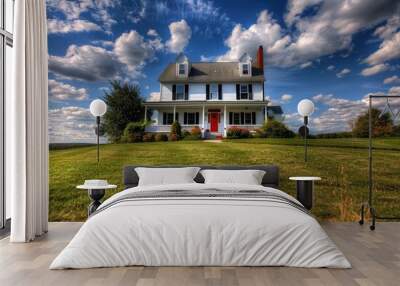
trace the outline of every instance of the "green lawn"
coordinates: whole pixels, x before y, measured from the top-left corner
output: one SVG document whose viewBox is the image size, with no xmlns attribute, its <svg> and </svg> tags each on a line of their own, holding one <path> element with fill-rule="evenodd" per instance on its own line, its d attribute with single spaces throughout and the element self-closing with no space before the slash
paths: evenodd
<svg viewBox="0 0 400 286">
<path fill-rule="evenodd" d="M 263 139 L 227 140 L 220 144 L 197 141 L 163 142 L 127 144 L 110 144 L 101 146 L 101 161 L 99 169 L 96 162 L 96 147 L 92 146 L 50 151 L 50 221 L 80 221 L 86 219 L 86 208 L 89 202 L 86 192 L 77 190 L 75 186 L 90 178 L 102 178 L 119 185 L 118 191 L 122 191 L 122 169 L 124 165 L 132 164 L 139 165 L 185 164 L 190 165 L 234 165 L 277 164 L 281 169 L 281 190 L 293 195 L 295 191 L 295 183 L 288 180 L 288 176 L 303 175 L 319 176 L 324 179 L 316 184 L 315 205 L 312 211 L 318 218 L 343 221 L 358 219 L 359 205 L 367 196 L 368 143 L 366 139 L 318 139 L 310 140 L 309 161 L 306 165 L 303 160 L 303 141 L 298 139 Z M 400 138 L 391 139 L 374 139 L 374 177 L 378 211 L 380 215 L 400 215 Z"/>
</svg>

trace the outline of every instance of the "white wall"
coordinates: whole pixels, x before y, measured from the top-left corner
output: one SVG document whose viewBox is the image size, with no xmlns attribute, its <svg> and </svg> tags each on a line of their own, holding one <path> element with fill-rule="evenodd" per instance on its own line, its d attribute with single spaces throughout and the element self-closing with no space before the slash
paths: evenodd
<svg viewBox="0 0 400 286">
<path fill-rule="evenodd" d="M 199 101 L 200 100 L 206 100 L 206 84 L 197 84 L 194 83 L 189 85 L 189 100 Z"/>
<path fill-rule="evenodd" d="M 161 84 L 161 93 L 160 97 L 161 101 L 172 101 L 172 84 Z"/>
</svg>

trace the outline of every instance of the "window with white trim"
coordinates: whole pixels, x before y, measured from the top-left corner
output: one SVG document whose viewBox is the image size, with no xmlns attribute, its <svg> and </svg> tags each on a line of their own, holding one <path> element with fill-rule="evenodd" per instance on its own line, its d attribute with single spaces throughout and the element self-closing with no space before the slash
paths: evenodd
<svg viewBox="0 0 400 286">
<path fill-rule="evenodd" d="M 210 99 L 214 100 L 218 100 L 218 85 L 216 84 L 210 84 Z"/>
<path fill-rule="evenodd" d="M 184 100 L 185 90 L 185 86 L 183 84 L 180 84 L 176 85 L 176 99 L 179 100 Z"/>
<path fill-rule="evenodd" d="M 4 120 L 5 116 L 5 110 L 4 103 L 9 100 L 12 92 L 12 84 L 11 86 L 12 78 L 12 69 L 14 62 L 12 55 L 13 47 L 14 15 L 14 0 L 0 0 L 0 228 L 6 227 L 8 230 L 8 222 L 6 226 L 6 220 L 11 217 L 10 207 L 10 200 L 11 194 L 4 187 L 4 155 L 5 153 L 4 146 L 5 134 L 4 136 L 5 124 Z"/>
<path fill-rule="evenodd" d="M 184 125 L 195 125 L 199 124 L 199 112 L 185 112 L 184 115 Z"/>
<path fill-rule="evenodd" d="M 163 125 L 171 125 L 174 121 L 174 115 L 175 114 L 171 113 L 164 112 L 163 115 Z"/>
<path fill-rule="evenodd" d="M 242 74 L 245 75 L 249 75 L 249 64 L 245 63 L 247 64 L 242 64 Z"/>
<path fill-rule="evenodd" d="M 256 112 L 229 112 L 229 124 L 232 125 L 255 125 L 256 123 Z"/>
<path fill-rule="evenodd" d="M 241 84 L 240 87 L 240 99 L 249 99 L 249 88 L 247 84 Z"/>
<path fill-rule="evenodd" d="M 185 76 L 186 74 L 186 64 L 178 64 L 178 75 L 181 76 Z"/>
</svg>

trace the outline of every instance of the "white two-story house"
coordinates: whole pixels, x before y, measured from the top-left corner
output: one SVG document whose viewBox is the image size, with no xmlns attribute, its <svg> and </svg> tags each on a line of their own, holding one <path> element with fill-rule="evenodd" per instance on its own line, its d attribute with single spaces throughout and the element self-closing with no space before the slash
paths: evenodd
<svg viewBox="0 0 400 286">
<path fill-rule="evenodd" d="M 189 130 L 195 126 L 199 126 L 203 133 L 207 131 L 212 135 L 225 137 L 230 126 L 236 126 L 253 130 L 260 127 L 269 118 L 282 115 L 282 109 L 278 106 L 268 106 L 269 102 L 264 97 L 264 82 L 263 51 L 260 45 L 255 61 L 246 53 L 236 62 L 190 62 L 188 58 L 182 54 L 177 57 L 176 62 L 168 65 L 159 78 L 160 86 L 160 93 L 152 96 L 145 102 L 146 114 L 150 108 L 152 124 L 146 128 L 146 132 L 169 132 L 171 124 L 176 120 L 180 123 L 183 129 Z"/>
</svg>

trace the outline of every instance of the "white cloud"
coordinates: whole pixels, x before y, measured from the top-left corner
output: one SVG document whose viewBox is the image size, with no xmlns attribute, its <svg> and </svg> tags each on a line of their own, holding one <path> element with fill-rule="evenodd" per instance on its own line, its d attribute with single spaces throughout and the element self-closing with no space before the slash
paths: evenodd
<svg viewBox="0 0 400 286">
<path fill-rule="evenodd" d="M 157 37 L 158 35 L 157 31 L 154 29 L 149 29 L 147 33 L 148 36 L 152 36 Z"/>
<path fill-rule="evenodd" d="M 90 81 L 105 80 L 109 80 L 117 77 L 120 73 L 120 64 L 113 53 L 102 48 L 89 45 L 78 46 L 74 45 L 70 45 L 67 50 L 65 56 L 49 56 L 49 70 L 52 72 L 67 78 L 69 78 Z"/>
<path fill-rule="evenodd" d="M 385 64 L 378 64 L 371 67 L 365 68 L 364 68 L 361 73 L 364 76 L 371 76 L 388 70 L 389 69 L 389 65 Z"/>
<path fill-rule="evenodd" d="M 142 70 L 145 64 L 154 60 L 156 51 L 163 49 L 164 46 L 159 37 L 153 37 L 147 40 L 136 31 L 132 30 L 130 32 L 124 33 L 117 38 L 115 42 L 107 41 L 96 41 L 94 42 L 108 48 L 114 48 L 110 50 L 101 47 L 90 45 L 76 46 L 78 45 L 70 45 L 67 50 L 65 56 L 49 56 L 49 70 L 54 73 L 65 78 L 89 81 L 94 81 L 127 78 L 134 79 L 142 76 Z"/>
<path fill-rule="evenodd" d="M 396 59 L 400 57 L 400 32 L 398 32 L 388 39 L 385 39 L 381 44 L 378 50 L 366 58 L 365 62 L 366 62 L 370 65 L 375 65 L 380 64 L 386 62 L 390 60 Z"/>
<path fill-rule="evenodd" d="M 131 31 L 128 33 L 124 33 L 116 40 L 114 48 L 114 52 L 117 57 L 119 61 L 127 65 L 129 71 L 134 72 L 139 72 L 145 63 L 147 61 L 153 59 L 154 55 L 154 48 L 150 43 L 145 41 L 143 37 L 136 31 Z"/>
<path fill-rule="evenodd" d="M 283 94 L 281 97 L 281 101 L 284 103 L 286 103 L 290 101 L 292 101 L 290 100 L 294 97 L 292 95 L 288 94 Z"/>
<path fill-rule="evenodd" d="M 191 29 L 190 27 L 184 19 L 181 20 L 176 22 L 172 22 L 169 26 L 171 37 L 167 42 L 166 45 L 167 49 L 172 53 L 179 53 L 183 51 L 184 49 L 188 44 L 191 37 Z"/>
<path fill-rule="evenodd" d="M 201 55 L 200 57 L 200 61 L 203 62 L 208 62 L 215 61 L 215 57 L 211 56 L 207 56 Z"/>
<path fill-rule="evenodd" d="M 381 1 L 369 0 L 363 1 L 289 1 L 286 22 L 294 27 L 288 30 L 281 27 L 279 23 L 265 10 L 260 13 L 256 23 L 245 29 L 241 24 L 236 24 L 225 43 L 229 50 L 218 59 L 222 60 L 236 60 L 245 52 L 254 55 L 258 46 L 263 44 L 266 62 L 275 66 L 288 67 L 312 61 L 322 56 L 330 55 L 343 50 L 351 50 L 353 34 L 371 27 L 399 13 L 400 1 L 386 0 Z M 314 12 L 310 16 L 300 17 L 307 8 Z"/>
<path fill-rule="evenodd" d="M 367 102 L 364 100 L 353 100 L 335 97 L 331 94 L 326 95 L 320 94 L 313 97 L 313 99 L 316 104 L 316 106 L 321 105 L 325 106 L 326 110 L 322 112 L 319 116 L 313 116 L 311 119 L 310 126 L 313 131 L 325 133 L 345 131 L 351 131 L 351 125 L 355 118 L 367 110 Z"/>
<path fill-rule="evenodd" d="M 394 75 L 394 76 L 386 78 L 387 79 L 384 79 L 383 83 L 385 84 L 389 84 L 400 83 L 400 78 L 398 76 Z"/>
<path fill-rule="evenodd" d="M 97 31 L 101 31 L 101 27 L 96 24 L 85 20 L 68 20 L 66 21 L 53 19 L 49 19 L 47 24 L 48 26 L 48 32 L 49 34 L 56 33 L 61 33 L 80 32 Z"/>
<path fill-rule="evenodd" d="M 88 94 L 86 89 L 84 88 L 77 88 L 71 85 L 64 83 L 51 79 L 50 79 L 48 83 L 49 96 L 50 100 L 62 101 L 69 100 L 78 100 L 78 101 L 87 99 L 88 98 Z"/>
<path fill-rule="evenodd" d="M 396 96 L 400 95 L 400 86 L 397 86 L 390 88 L 388 94 L 391 95 L 396 95 Z"/>
<path fill-rule="evenodd" d="M 347 68 L 342 69 L 338 74 L 337 72 L 336 76 L 339 78 L 342 78 L 343 77 L 351 72 L 351 70 Z"/>
<path fill-rule="evenodd" d="M 78 1 L 60 0 L 47 0 L 47 7 L 51 10 L 63 13 L 67 20 L 79 20 L 82 14 L 89 13 L 96 21 L 101 22 L 103 28 L 107 33 L 111 33 L 111 26 L 117 22 L 110 14 L 109 9 L 120 5 L 120 0 L 82 0 Z"/>
<path fill-rule="evenodd" d="M 328 72 L 329 71 L 333 71 L 335 68 L 335 66 L 333 65 L 331 65 L 327 67 Z"/>
<path fill-rule="evenodd" d="M 75 106 L 68 106 L 60 108 L 49 110 L 49 138 L 51 143 L 70 142 L 95 142 L 95 122 L 94 118 L 90 113 L 89 109 L 84 108 Z"/>
<path fill-rule="evenodd" d="M 300 68 L 303 69 L 307 68 L 312 66 L 312 62 L 311 61 L 307 61 L 309 62 L 306 62 L 300 65 Z"/>
<path fill-rule="evenodd" d="M 288 3 L 288 12 L 285 16 L 284 18 L 286 23 L 290 26 L 291 25 L 298 20 L 299 20 L 301 15 L 307 7 L 312 6 L 318 4 L 322 2 L 322 0 L 289 0 Z"/>
</svg>

